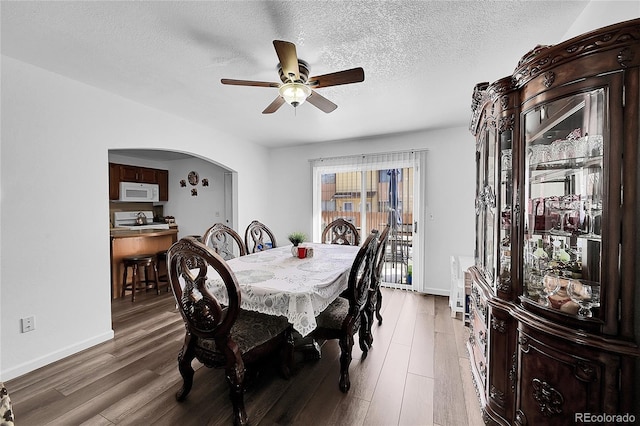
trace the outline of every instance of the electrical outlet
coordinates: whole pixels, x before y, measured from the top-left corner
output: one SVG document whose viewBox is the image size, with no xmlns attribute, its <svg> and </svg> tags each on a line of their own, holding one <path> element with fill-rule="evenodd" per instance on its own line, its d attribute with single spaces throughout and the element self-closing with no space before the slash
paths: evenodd
<svg viewBox="0 0 640 426">
<path fill-rule="evenodd" d="M 26 317 L 21 319 L 22 331 L 22 333 L 24 333 L 35 330 L 35 318 L 36 317 L 32 316 L 30 317 Z"/>
</svg>

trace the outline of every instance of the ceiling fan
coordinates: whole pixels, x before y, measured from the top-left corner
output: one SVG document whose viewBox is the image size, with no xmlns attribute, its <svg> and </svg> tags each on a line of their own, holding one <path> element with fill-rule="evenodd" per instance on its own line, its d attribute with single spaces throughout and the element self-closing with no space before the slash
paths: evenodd
<svg viewBox="0 0 640 426">
<path fill-rule="evenodd" d="M 317 93 L 314 89 L 332 86 L 355 83 L 364 81 L 364 70 L 360 67 L 313 77 L 309 77 L 309 67 L 306 62 L 298 58 L 295 44 L 286 41 L 274 40 L 273 43 L 279 60 L 278 71 L 282 83 L 228 79 L 221 79 L 222 84 L 230 85 L 278 88 L 279 96 L 261 113 L 266 114 L 274 113 L 286 102 L 295 108 L 306 101 L 315 106 L 324 112 L 329 113 L 336 109 L 337 105 Z"/>
</svg>

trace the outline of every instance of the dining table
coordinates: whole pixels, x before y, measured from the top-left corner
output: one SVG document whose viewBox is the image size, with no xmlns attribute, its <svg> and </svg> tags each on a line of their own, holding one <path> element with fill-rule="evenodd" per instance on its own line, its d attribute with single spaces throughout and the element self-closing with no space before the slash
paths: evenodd
<svg viewBox="0 0 640 426">
<path fill-rule="evenodd" d="M 316 327 L 316 317 L 347 288 L 350 270 L 359 250 L 359 246 L 312 243 L 305 243 L 304 247 L 311 248 L 313 253 L 312 257 L 298 258 L 295 254 L 298 250 L 292 250 L 292 245 L 278 247 L 231 259 L 226 261 L 234 274 L 241 290 L 241 308 L 266 314 L 286 317 L 296 331 L 303 337 L 309 335 Z M 223 304 L 229 300 L 224 285 L 217 272 L 210 268 L 207 278 L 207 289 Z"/>
</svg>

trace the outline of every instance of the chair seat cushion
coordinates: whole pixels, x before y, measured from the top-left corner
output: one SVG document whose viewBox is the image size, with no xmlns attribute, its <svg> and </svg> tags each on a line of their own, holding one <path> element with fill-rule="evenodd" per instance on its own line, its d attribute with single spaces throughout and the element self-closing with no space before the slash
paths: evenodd
<svg viewBox="0 0 640 426">
<path fill-rule="evenodd" d="M 316 320 L 318 328 L 337 330 L 341 330 L 343 322 L 349 311 L 349 301 L 343 297 L 339 297 L 332 302 L 329 306 L 316 317 Z"/>
<path fill-rule="evenodd" d="M 241 309 L 237 318 L 231 330 L 232 339 L 236 342 L 241 353 L 244 354 L 268 342 L 284 332 L 290 326 L 286 317 L 269 315 Z M 210 352 L 219 352 L 216 347 L 214 339 L 202 339 L 198 342 L 200 347 Z"/>
</svg>

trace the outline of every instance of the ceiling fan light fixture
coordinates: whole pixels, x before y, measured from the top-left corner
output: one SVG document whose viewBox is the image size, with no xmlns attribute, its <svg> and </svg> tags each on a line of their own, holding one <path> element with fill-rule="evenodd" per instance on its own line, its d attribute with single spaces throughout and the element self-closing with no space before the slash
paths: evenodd
<svg viewBox="0 0 640 426">
<path fill-rule="evenodd" d="M 300 83 L 292 82 L 283 84 L 279 88 L 279 93 L 282 98 L 289 104 L 293 106 L 294 108 L 304 103 L 307 98 L 311 94 L 311 90 L 307 85 Z"/>
</svg>

